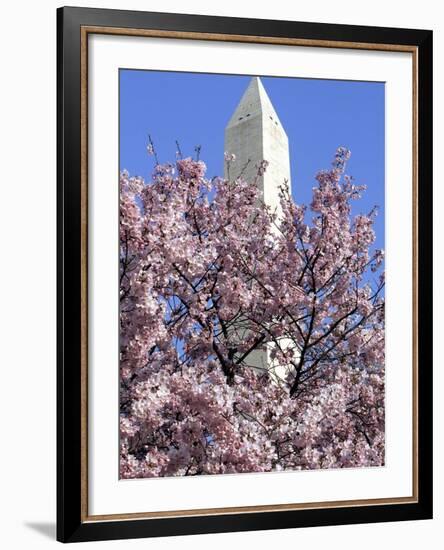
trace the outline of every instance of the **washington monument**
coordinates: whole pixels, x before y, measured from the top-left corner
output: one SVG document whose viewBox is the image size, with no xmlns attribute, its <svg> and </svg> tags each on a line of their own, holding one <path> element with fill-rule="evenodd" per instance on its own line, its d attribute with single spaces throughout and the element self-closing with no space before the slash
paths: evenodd
<svg viewBox="0 0 444 550">
<path fill-rule="evenodd" d="M 259 77 L 253 77 L 249 84 L 225 129 L 225 143 L 224 148 L 227 153 L 235 155 L 235 162 L 225 165 L 225 178 L 233 181 L 240 176 L 249 183 L 257 179 L 264 203 L 271 207 L 272 211 L 280 211 L 279 187 L 287 181 L 290 190 L 290 162 L 288 137 L 266 92 Z M 272 348 L 272 344 L 267 344 L 266 349 L 253 351 L 249 356 L 247 362 L 250 366 L 268 371 L 274 377 L 284 378 L 287 373 L 285 369 L 272 361 L 270 355 Z M 265 173 L 258 178 L 258 167 L 263 160 L 269 161 Z M 292 342 L 283 338 L 279 343 L 282 349 L 288 349 Z"/>
<path fill-rule="evenodd" d="M 258 77 L 253 77 L 225 129 L 225 151 L 236 155 L 236 161 L 230 165 L 230 179 L 236 179 L 241 173 L 244 180 L 252 182 L 256 178 L 259 164 L 262 160 L 266 160 L 269 164 L 264 175 L 259 178 L 258 184 L 263 196 L 263 201 L 274 210 L 279 207 L 279 186 L 287 181 L 290 186 L 290 162 L 288 137 L 264 88 L 261 81 Z M 228 177 L 226 166 L 224 177 Z"/>
</svg>

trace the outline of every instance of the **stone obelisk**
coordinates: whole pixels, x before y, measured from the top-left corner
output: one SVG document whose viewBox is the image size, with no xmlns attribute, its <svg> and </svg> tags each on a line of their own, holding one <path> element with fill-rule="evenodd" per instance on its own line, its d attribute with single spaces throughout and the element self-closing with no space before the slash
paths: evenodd
<svg viewBox="0 0 444 550">
<path fill-rule="evenodd" d="M 288 137 L 265 90 L 259 77 L 253 77 L 225 129 L 225 152 L 236 155 L 235 161 L 225 164 L 225 178 L 233 181 L 240 176 L 247 181 L 256 181 L 262 195 L 263 201 L 275 211 L 279 212 L 279 188 L 286 180 L 290 187 L 290 162 Z M 256 350 L 250 354 L 245 362 L 252 367 L 266 370 L 274 377 L 284 378 L 286 373 L 284 369 L 272 361 L 270 357 L 272 345 L 268 344 L 265 350 Z M 258 178 L 258 167 L 262 160 L 268 161 L 268 166 L 264 174 Z M 288 349 L 290 342 L 283 340 L 281 346 Z"/>
<path fill-rule="evenodd" d="M 288 137 L 263 86 L 259 77 L 253 77 L 232 116 L 225 130 L 225 151 L 236 156 L 235 162 L 229 164 L 229 175 L 225 165 L 225 177 L 234 180 L 242 173 L 242 177 L 247 181 L 254 181 L 257 175 L 258 164 L 264 159 L 269 163 L 264 175 L 259 178 L 258 185 L 263 195 L 263 201 L 273 209 L 279 208 L 279 186 L 286 181 L 290 182 L 290 163 Z"/>
</svg>

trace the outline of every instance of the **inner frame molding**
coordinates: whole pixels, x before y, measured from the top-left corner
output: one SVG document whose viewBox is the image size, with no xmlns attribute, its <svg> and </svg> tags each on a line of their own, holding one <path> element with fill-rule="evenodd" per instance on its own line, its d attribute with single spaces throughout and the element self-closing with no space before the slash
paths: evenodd
<svg viewBox="0 0 444 550">
<path fill-rule="evenodd" d="M 271 37 L 248 35 L 129 28 L 81 25 L 80 37 L 81 51 L 81 231 L 81 509 L 80 514 L 82 522 L 87 523 L 121 520 L 191 517 L 299 510 L 326 508 L 344 508 L 358 506 L 370 506 L 390 504 L 406 504 L 417 503 L 419 491 L 418 484 L 418 248 L 419 244 L 418 225 L 418 52 L 418 46 L 324 40 Z M 412 175 L 412 229 L 413 233 L 412 272 L 413 295 L 412 300 L 413 315 L 412 322 L 413 333 L 412 398 L 412 480 L 413 494 L 408 497 L 354 500 L 344 500 L 320 502 L 251 506 L 165 511 L 140 513 L 96 515 L 89 515 L 88 510 L 88 37 L 94 34 L 160 38 L 284 45 L 291 46 L 398 52 L 406 52 L 411 54 L 412 64 Z"/>
</svg>

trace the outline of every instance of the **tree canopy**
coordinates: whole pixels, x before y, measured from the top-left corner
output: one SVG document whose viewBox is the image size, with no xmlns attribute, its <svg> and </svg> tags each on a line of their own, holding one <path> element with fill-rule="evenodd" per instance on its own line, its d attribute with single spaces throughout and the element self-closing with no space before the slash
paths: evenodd
<svg viewBox="0 0 444 550">
<path fill-rule="evenodd" d="M 280 188 L 280 208 L 275 213 L 263 203 L 255 181 L 206 179 L 204 162 L 180 157 L 175 164 L 157 164 L 151 182 L 122 171 L 120 181 L 120 419 L 121 440 L 120 476 L 126 478 L 384 465 L 384 296 L 383 251 L 374 249 L 373 221 L 377 211 L 352 216 L 351 201 L 359 199 L 364 189 L 344 173 L 349 150 L 338 148 L 331 168 L 318 174 L 310 206 L 296 205 L 285 181 Z M 257 353 L 268 353 L 268 369 L 255 368 L 252 359 Z M 258 175 L 268 167 L 265 161 L 258 166 Z M 236 162 L 233 155 L 226 155 L 226 163 Z"/>
</svg>

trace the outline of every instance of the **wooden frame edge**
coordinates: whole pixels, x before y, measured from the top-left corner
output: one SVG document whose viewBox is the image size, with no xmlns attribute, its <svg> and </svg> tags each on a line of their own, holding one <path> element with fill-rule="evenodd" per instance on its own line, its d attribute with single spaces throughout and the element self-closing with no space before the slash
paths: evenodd
<svg viewBox="0 0 444 550">
<path fill-rule="evenodd" d="M 273 37 L 237 34 L 204 32 L 182 31 L 173 31 L 153 29 L 145 29 L 114 27 L 106 27 L 85 25 L 81 28 L 88 34 L 117 35 L 158 38 L 213 41 L 251 43 L 295 46 L 352 49 L 382 51 L 396 51 L 409 53 L 413 53 L 417 50 L 417 46 L 398 44 L 400 45 L 374 43 L 368 42 L 354 42 L 316 39 L 308 39 Z"/>
<path fill-rule="evenodd" d="M 166 511 L 138 513 L 108 514 L 87 516 L 84 520 L 85 523 L 92 523 L 102 521 L 149 519 L 176 518 L 187 517 L 221 516 L 235 514 L 248 514 L 289 511 L 305 510 L 349 508 L 359 506 L 380 506 L 390 504 L 414 504 L 418 502 L 415 497 L 398 497 L 400 498 L 378 499 L 372 499 L 314 502 L 310 503 L 267 505 L 215 508 Z"/>
<path fill-rule="evenodd" d="M 81 380 L 81 500 L 81 522 L 85 521 L 88 515 L 88 217 L 89 213 L 88 208 L 88 38 L 87 33 L 82 27 L 81 32 L 81 261 Z"/>
</svg>

